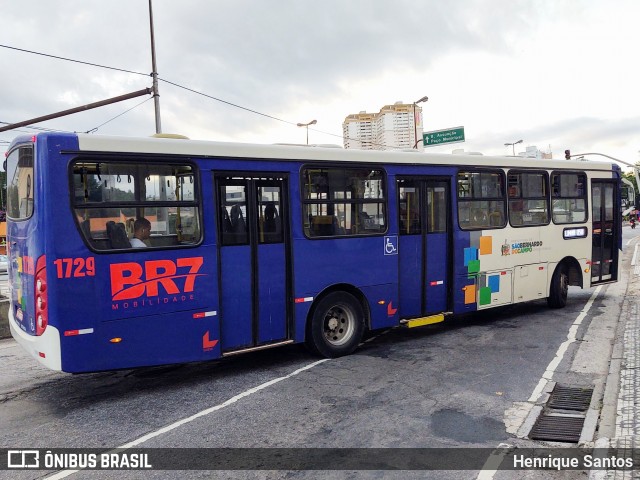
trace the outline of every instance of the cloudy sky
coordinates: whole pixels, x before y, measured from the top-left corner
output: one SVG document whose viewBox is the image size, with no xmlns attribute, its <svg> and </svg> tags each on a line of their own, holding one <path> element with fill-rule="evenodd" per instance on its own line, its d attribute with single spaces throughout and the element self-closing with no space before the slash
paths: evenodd
<svg viewBox="0 0 640 480">
<path fill-rule="evenodd" d="M 640 160 L 639 0 L 283 0 L 153 0 L 162 125 L 163 132 L 180 133 L 196 139 L 266 143 L 305 143 L 305 132 L 295 124 L 316 119 L 318 123 L 309 129 L 310 142 L 341 144 L 342 121 L 349 114 L 362 111 L 377 112 L 381 106 L 399 101 L 410 103 L 426 95 L 430 100 L 423 105 L 425 131 L 465 126 L 466 143 L 427 149 L 436 152 L 462 148 L 487 154 L 511 154 L 504 143 L 524 139 L 523 146 L 535 145 L 561 159 L 567 147 L 574 153 L 600 152 L 634 163 Z M 27 2 L 0 0 L 2 19 L 0 41 L 0 122 L 12 123 L 116 96 L 151 86 L 148 0 L 34 0 Z M 146 96 L 36 125 L 43 128 L 111 135 L 145 136 L 155 133 L 153 100 Z M 129 73 L 41 56 L 17 48 L 135 72 Z M 0 134 L 0 153 L 18 133 L 36 131 L 25 128 Z"/>
</svg>

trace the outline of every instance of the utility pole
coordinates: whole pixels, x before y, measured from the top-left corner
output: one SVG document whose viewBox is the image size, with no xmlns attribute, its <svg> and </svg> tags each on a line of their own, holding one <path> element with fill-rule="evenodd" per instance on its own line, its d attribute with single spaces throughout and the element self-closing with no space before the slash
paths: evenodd
<svg viewBox="0 0 640 480">
<path fill-rule="evenodd" d="M 152 7 L 152 0 L 149 0 L 149 9 L 150 25 L 151 43 L 152 65 L 152 78 L 153 82 L 152 86 L 154 99 L 155 111 L 155 120 L 156 132 L 157 134 L 162 133 L 160 114 L 159 94 L 158 85 L 158 77 L 156 61 L 155 44 L 154 31 Z"/>
</svg>

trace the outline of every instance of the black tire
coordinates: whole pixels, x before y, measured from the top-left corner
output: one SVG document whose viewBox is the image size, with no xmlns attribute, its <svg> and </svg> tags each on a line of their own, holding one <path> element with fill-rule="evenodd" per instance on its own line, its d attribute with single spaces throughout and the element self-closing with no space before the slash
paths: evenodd
<svg viewBox="0 0 640 480">
<path fill-rule="evenodd" d="M 549 296 L 547 299 L 548 306 L 552 308 L 564 308 L 567 302 L 569 280 L 566 267 L 561 265 L 556 268 L 551 281 Z"/>
<path fill-rule="evenodd" d="M 319 301 L 313 310 L 306 338 L 307 347 L 314 352 L 328 358 L 333 358 L 349 354 L 354 351 L 360 342 L 364 331 L 364 310 L 359 301 L 352 295 L 346 292 L 337 291 L 328 294 Z"/>
</svg>

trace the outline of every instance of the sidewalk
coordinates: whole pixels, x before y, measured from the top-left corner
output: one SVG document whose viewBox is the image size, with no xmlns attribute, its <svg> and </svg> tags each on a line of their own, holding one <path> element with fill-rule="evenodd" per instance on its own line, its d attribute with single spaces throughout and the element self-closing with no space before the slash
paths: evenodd
<svg viewBox="0 0 640 480">
<path fill-rule="evenodd" d="M 629 277 L 618 326 L 618 333 L 611 360 L 610 372 L 607 382 L 599 432 L 595 444 L 597 448 L 640 449 L 640 441 L 638 435 L 640 431 L 640 275 L 640 242 L 637 238 L 628 245 L 629 253 L 625 252 L 623 260 L 623 270 L 629 269 L 628 273 Z M 640 471 L 592 471 L 589 478 L 593 480 L 617 480 L 640 479 Z M 611 417 L 612 425 L 606 425 L 607 417 Z"/>
</svg>

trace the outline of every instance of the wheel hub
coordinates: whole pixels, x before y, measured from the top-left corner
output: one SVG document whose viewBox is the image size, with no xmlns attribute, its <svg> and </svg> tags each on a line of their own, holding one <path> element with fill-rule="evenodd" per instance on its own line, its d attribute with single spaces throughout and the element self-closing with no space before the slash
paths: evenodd
<svg viewBox="0 0 640 480">
<path fill-rule="evenodd" d="M 330 318 L 327 325 L 329 329 L 329 330 L 333 331 L 338 327 L 339 321 L 335 316 L 331 318 Z"/>
</svg>

